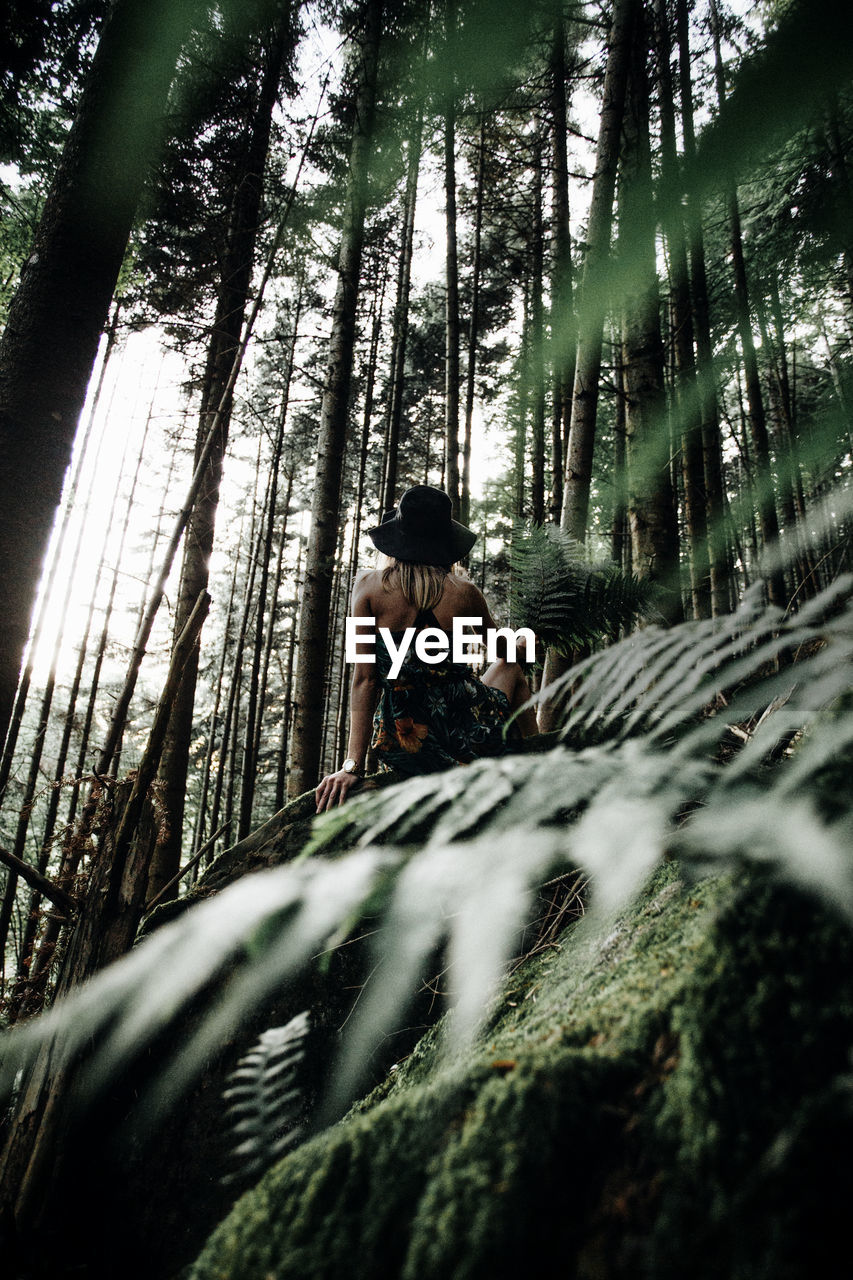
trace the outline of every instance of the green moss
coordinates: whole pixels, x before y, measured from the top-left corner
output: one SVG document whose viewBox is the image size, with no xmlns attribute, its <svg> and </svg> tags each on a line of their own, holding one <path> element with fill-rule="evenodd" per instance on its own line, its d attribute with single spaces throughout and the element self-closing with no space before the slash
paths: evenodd
<svg viewBox="0 0 853 1280">
<path fill-rule="evenodd" d="M 795 1152 L 812 1168 L 812 1220 L 801 1231 L 828 1230 L 839 1172 L 820 1158 L 829 1131 L 826 1112 L 853 1037 L 853 987 L 849 940 L 841 927 L 805 899 L 754 874 L 715 878 L 687 889 L 664 867 L 632 910 L 608 922 L 585 918 L 564 936 L 561 944 L 513 973 L 474 1047 L 463 1053 L 443 1052 L 444 1031 L 435 1028 L 388 1080 L 340 1124 L 301 1147 L 269 1172 L 217 1229 L 191 1273 L 193 1280 L 247 1280 L 268 1277 L 434 1280 L 533 1274 L 559 1260 L 560 1271 L 584 1277 L 774 1276 L 794 1274 L 785 1268 L 797 1254 L 786 1199 L 796 1191 L 789 1164 Z"/>
</svg>

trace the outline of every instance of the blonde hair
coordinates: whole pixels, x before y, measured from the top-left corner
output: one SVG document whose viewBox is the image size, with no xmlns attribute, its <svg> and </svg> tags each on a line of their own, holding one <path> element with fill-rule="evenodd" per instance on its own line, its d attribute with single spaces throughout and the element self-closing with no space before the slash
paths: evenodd
<svg viewBox="0 0 853 1280">
<path fill-rule="evenodd" d="M 396 573 L 398 577 L 400 588 L 406 600 L 421 613 L 430 610 L 440 601 L 444 590 L 445 578 L 453 569 L 453 565 L 437 566 L 398 560 L 379 553 L 379 567 L 382 572 L 382 584 L 384 590 L 391 591 L 391 578 Z"/>
</svg>

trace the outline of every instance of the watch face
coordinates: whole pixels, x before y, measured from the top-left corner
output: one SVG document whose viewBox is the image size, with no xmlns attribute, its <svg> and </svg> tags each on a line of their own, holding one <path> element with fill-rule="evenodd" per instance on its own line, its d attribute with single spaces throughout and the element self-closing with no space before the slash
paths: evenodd
<svg viewBox="0 0 853 1280">
<path fill-rule="evenodd" d="M 342 770 L 351 773 L 355 772 L 357 767 L 355 759 L 349 758 L 342 763 Z"/>
</svg>

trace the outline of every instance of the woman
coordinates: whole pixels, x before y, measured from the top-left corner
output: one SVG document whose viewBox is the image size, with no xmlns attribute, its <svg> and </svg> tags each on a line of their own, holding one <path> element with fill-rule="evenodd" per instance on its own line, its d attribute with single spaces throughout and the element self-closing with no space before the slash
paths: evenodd
<svg viewBox="0 0 853 1280">
<path fill-rule="evenodd" d="M 369 534 L 374 544 L 388 559 L 386 567 L 360 574 L 353 589 L 353 617 L 375 623 L 375 663 L 355 662 L 351 690 L 351 727 L 347 756 L 339 770 L 323 778 L 316 790 L 318 812 L 342 803 L 361 777 L 373 726 L 373 745 L 381 763 L 406 776 L 430 772 L 506 751 L 503 731 L 508 719 L 532 696 L 520 664 L 508 661 L 505 641 L 498 640 L 498 656 L 479 681 L 469 665 L 446 659 L 430 663 L 419 658 L 410 643 L 400 669 L 392 675 L 393 659 L 379 629 L 387 627 L 396 652 L 409 629 L 436 628 L 450 637 L 454 618 L 465 618 L 472 632 L 496 627 L 482 592 L 451 567 L 469 553 L 477 535 L 452 518 L 450 498 L 442 490 L 420 485 L 408 490 L 394 509 Z M 527 708 L 514 723 L 524 737 L 537 731 L 534 711 Z M 369 652 L 362 638 L 362 652 Z"/>
</svg>

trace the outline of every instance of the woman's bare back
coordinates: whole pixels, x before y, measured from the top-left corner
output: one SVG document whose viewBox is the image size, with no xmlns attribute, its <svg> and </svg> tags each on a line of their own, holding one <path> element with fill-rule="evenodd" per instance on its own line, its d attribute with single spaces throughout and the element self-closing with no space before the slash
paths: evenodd
<svg viewBox="0 0 853 1280">
<path fill-rule="evenodd" d="M 386 586 L 382 580 L 383 570 L 372 570 L 359 577 L 354 594 L 356 600 L 366 600 L 369 614 L 376 619 L 377 627 L 386 627 L 392 631 L 400 631 L 415 624 L 418 611 L 404 596 L 398 581 L 392 574 Z M 440 628 L 450 631 L 454 617 L 472 617 L 482 621 L 484 627 L 492 624 L 486 601 L 479 589 L 467 579 L 449 573 L 445 579 L 442 595 L 432 611 Z"/>
</svg>

